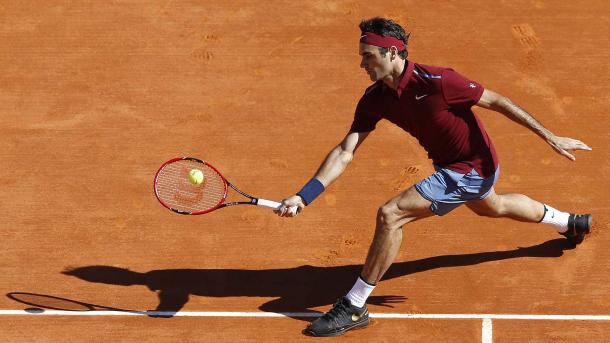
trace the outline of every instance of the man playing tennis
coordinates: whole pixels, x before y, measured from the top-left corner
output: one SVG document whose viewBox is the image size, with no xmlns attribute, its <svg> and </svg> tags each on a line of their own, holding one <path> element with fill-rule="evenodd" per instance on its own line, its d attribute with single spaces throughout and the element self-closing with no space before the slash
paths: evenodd
<svg viewBox="0 0 610 343">
<path fill-rule="evenodd" d="M 374 18 L 360 23 L 361 35 L 358 53 L 362 56 L 360 67 L 364 69 L 374 83 L 367 89 L 357 105 L 353 122 L 347 135 L 328 155 L 312 179 L 295 195 L 284 199 L 277 213 L 281 216 L 293 216 L 287 209 L 297 205 L 301 210 L 309 204 L 340 176 L 352 159 L 356 150 L 381 119 L 387 119 L 415 137 L 433 162 L 436 172 L 385 203 L 378 211 L 375 234 L 360 276 L 347 294 L 336 302 L 330 311 L 310 324 L 303 332 L 315 336 L 335 336 L 369 324 L 366 300 L 394 260 L 402 241 L 402 225 L 434 215 L 443 216 L 464 203 L 478 215 L 492 217 L 506 217 L 525 222 L 550 224 L 573 245 L 579 244 L 590 231 L 593 216 L 565 213 L 521 194 L 497 194 L 494 188 L 499 176 L 499 163 L 494 147 L 480 120 L 470 108 L 475 105 L 498 112 L 536 133 L 561 155 L 575 161 L 572 150 L 592 150 L 579 140 L 554 135 L 528 113 L 505 97 L 490 90 L 450 69 L 419 64 L 407 60 L 407 44 L 409 36 L 399 24 L 383 18 Z"/>
</svg>

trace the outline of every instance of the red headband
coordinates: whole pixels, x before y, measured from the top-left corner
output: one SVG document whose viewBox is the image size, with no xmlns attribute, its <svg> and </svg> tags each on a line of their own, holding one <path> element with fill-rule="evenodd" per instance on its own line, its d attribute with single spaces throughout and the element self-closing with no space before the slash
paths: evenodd
<svg viewBox="0 0 610 343">
<path fill-rule="evenodd" d="M 399 39 L 395 38 L 396 37 L 383 36 L 368 32 L 366 32 L 361 35 L 360 42 L 365 44 L 372 45 L 384 48 L 389 48 L 394 45 L 399 51 L 405 50 L 406 46 L 404 42 Z"/>
</svg>

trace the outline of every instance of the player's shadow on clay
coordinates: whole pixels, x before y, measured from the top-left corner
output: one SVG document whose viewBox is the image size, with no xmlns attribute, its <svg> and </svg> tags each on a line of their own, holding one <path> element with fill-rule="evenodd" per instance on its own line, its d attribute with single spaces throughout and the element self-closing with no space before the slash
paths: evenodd
<svg viewBox="0 0 610 343">
<path fill-rule="evenodd" d="M 100 265 L 80 267 L 66 270 L 62 274 L 73 276 L 91 282 L 123 286 L 144 285 L 158 294 L 159 303 L 155 311 L 178 312 L 188 301 L 190 296 L 221 297 L 264 297 L 277 298 L 260 306 L 261 310 L 269 312 L 314 312 L 312 308 L 330 304 L 349 289 L 360 272 L 363 265 L 353 265 L 322 267 L 306 265 L 294 268 L 257 270 L 227 269 L 178 269 L 156 270 L 143 273 L 121 268 Z M 383 279 L 390 279 L 435 269 L 468 266 L 486 262 L 525 257 L 540 257 L 551 258 L 563 255 L 563 251 L 572 249 L 564 239 L 554 239 L 537 245 L 511 250 L 455 255 L 444 255 L 393 264 Z M 399 296 L 371 296 L 367 302 L 371 304 L 392 307 L 392 303 L 404 301 L 406 298 Z"/>
</svg>

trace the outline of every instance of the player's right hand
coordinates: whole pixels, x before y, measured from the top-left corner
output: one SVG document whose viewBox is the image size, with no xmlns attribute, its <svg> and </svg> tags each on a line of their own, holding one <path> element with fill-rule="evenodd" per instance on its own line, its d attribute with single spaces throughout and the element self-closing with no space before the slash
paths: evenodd
<svg viewBox="0 0 610 343">
<path fill-rule="evenodd" d="M 287 198 L 282 201 L 282 206 L 274 211 L 278 216 L 283 217 L 294 217 L 304 209 L 305 205 L 301 197 L 297 195 L 292 196 Z M 295 211 L 290 211 L 290 208 L 292 208 L 295 207 L 298 209 Z"/>
</svg>

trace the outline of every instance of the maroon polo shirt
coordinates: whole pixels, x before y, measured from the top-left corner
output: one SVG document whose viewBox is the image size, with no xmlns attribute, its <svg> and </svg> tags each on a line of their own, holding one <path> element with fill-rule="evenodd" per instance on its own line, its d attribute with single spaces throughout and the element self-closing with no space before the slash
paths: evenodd
<svg viewBox="0 0 610 343">
<path fill-rule="evenodd" d="M 380 80 L 368 87 L 358 104 L 350 131 L 357 132 L 369 132 L 375 129 L 377 122 L 382 119 L 388 120 L 414 136 L 428 153 L 428 157 L 437 165 L 462 173 L 468 173 L 474 168 L 481 176 L 488 177 L 493 175 L 498 165 L 498 161 L 494 147 L 480 120 L 470 108 L 479 101 L 484 89 L 479 83 L 469 80 L 451 69 L 424 65 L 408 62 L 396 92 Z"/>
</svg>

